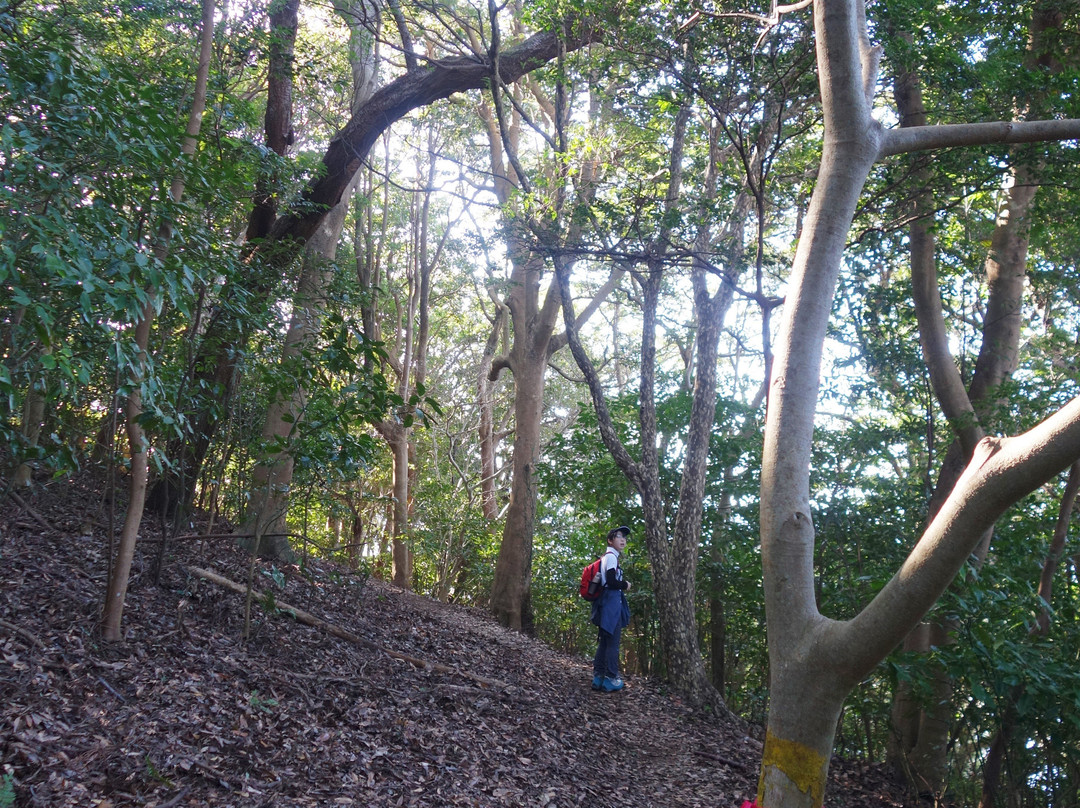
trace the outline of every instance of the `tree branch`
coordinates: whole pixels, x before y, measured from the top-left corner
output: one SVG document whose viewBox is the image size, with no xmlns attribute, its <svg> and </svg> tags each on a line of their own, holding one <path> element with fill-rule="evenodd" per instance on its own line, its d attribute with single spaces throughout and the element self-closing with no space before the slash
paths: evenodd
<svg viewBox="0 0 1080 808">
<path fill-rule="evenodd" d="M 595 368 L 581 343 L 575 327 L 576 319 L 569 287 L 569 271 L 560 255 L 553 257 L 557 285 L 562 292 L 560 296 L 567 339 L 573 355 L 587 382 L 597 416 L 601 438 L 615 462 L 640 493 L 642 487 L 643 471 L 639 464 L 635 462 L 619 438 L 604 396 L 603 387 Z"/>
<path fill-rule="evenodd" d="M 613 267 L 605 284 L 595 293 L 586 306 L 576 317 L 574 324 L 575 330 L 580 330 L 589 319 L 614 290 L 625 273 L 624 269 Z M 547 353 L 551 356 L 568 343 L 568 334 L 564 331 L 563 333 L 553 336 Z"/>
<path fill-rule="evenodd" d="M 877 159 L 903 153 L 963 146 L 1030 143 L 1067 140 L 1080 138 L 1080 119 L 1061 119 L 1056 120 L 1013 122 L 997 122 L 923 126 L 885 130 Z"/>
<path fill-rule="evenodd" d="M 907 634 L 942 595 L 981 538 L 1005 510 L 1080 458 L 1080 396 L 1023 435 L 1005 439 L 987 438 L 980 443 L 968 467 L 904 564 L 871 603 L 854 619 L 845 623 L 824 652 L 830 657 L 845 659 L 845 674 L 857 682 Z"/>
<path fill-rule="evenodd" d="M 488 88 L 493 80 L 493 64 L 486 58 L 462 56 L 438 61 L 401 76 L 380 89 L 351 118 L 329 145 L 323 159 L 322 171 L 309 183 L 291 212 L 276 221 L 267 240 L 270 244 L 292 240 L 302 244 L 313 234 L 329 210 L 337 204 L 352 177 L 366 159 L 371 148 L 379 136 L 394 123 L 413 110 L 463 91 Z M 500 52 L 498 63 L 499 79 L 504 82 L 512 82 L 554 58 L 560 51 L 560 33 L 542 32 L 532 36 L 519 45 Z M 582 23 L 564 41 L 568 52 L 600 39 L 602 32 L 594 25 Z"/>
</svg>

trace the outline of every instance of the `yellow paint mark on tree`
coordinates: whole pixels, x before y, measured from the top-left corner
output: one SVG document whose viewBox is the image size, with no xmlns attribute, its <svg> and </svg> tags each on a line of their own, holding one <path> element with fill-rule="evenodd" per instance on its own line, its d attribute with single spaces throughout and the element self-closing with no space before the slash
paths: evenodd
<svg viewBox="0 0 1080 808">
<path fill-rule="evenodd" d="M 820 808 L 823 803 L 827 766 L 827 759 L 817 751 L 802 744 L 767 733 L 764 747 L 762 764 L 763 768 L 774 767 L 783 773 L 801 792 L 810 796 L 814 808 Z M 760 805 L 763 795 L 759 794 L 758 801 Z"/>
</svg>

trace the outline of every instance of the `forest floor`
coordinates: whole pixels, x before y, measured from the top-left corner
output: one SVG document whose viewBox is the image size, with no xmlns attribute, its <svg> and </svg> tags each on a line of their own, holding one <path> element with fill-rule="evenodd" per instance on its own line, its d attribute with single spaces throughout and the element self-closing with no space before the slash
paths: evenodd
<svg viewBox="0 0 1080 808">
<path fill-rule="evenodd" d="M 0 504 L 0 806 L 470 806 L 735 808 L 754 796 L 762 746 L 748 726 L 694 713 L 654 682 L 630 676 L 626 690 L 611 695 L 591 691 L 591 660 L 558 654 L 537 640 L 503 629 L 481 610 L 441 604 L 321 561 L 285 569 L 255 565 L 228 539 L 182 540 L 168 546 L 156 584 L 157 530 L 145 521 L 124 614 L 124 643 L 103 645 L 96 629 L 105 587 L 107 550 L 98 497 L 74 483 L 55 483 L 49 490 Z M 869 806 L 904 808 L 910 804 L 877 765 L 834 759 L 825 804 L 834 808 Z M 252 607 L 250 637 L 243 641 L 245 597 L 194 572 L 205 568 L 243 586 L 254 568 L 254 586 L 264 594 Z M 344 631 L 301 623 L 306 612 Z"/>
</svg>

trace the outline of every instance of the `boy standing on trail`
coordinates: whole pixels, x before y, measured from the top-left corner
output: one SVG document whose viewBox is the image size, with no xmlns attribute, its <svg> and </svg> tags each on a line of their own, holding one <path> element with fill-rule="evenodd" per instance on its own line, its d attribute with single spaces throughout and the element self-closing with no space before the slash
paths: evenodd
<svg viewBox="0 0 1080 808">
<path fill-rule="evenodd" d="M 619 674 L 619 652 L 621 629 L 628 625 L 630 614 L 628 604 L 624 593 L 630 589 L 629 581 L 624 581 L 619 561 L 630 535 L 630 527 L 620 526 L 609 531 L 607 538 L 608 548 L 602 557 L 600 570 L 603 589 L 599 598 L 593 602 L 591 620 L 598 628 L 598 647 L 594 659 L 592 689 L 610 692 L 621 690 L 625 685 Z"/>
</svg>

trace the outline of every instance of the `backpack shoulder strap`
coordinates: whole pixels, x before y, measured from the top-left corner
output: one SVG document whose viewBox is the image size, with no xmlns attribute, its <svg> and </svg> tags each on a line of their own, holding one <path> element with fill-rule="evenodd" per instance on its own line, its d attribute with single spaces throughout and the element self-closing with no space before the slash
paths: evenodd
<svg viewBox="0 0 1080 808">
<path fill-rule="evenodd" d="M 602 577 L 603 577 L 604 563 L 603 563 L 606 556 L 613 553 L 613 548 L 609 548 L 605 552 L 600 558 L 601 562 L 600 567 Z M 615 557 L 615 567 L 616 569 L 620 568 L 620 558 L 618 552 L 614 553 Z"/>
</svg>

